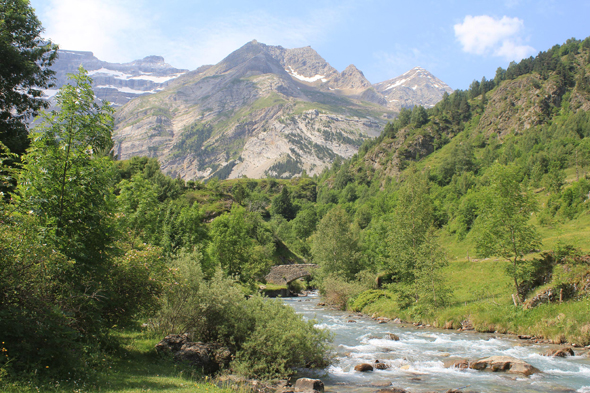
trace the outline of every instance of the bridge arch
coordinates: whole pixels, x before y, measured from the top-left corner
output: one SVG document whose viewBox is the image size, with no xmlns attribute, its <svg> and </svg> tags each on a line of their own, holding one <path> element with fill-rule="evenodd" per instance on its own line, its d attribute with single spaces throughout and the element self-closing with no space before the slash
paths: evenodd
<svg viewBox="0 0 590 393">
<path fill-rule="evenodd" d="M 315 264 L 291 264 L 289 265 L 278 265 L 272 267 L 270 272 L 265 278 L 267 282 L 272 284 L 279 285 L 286 285 L 293 281 L 298 279 L 304 277 L 310 276 L 313 269 L 319 266 Z"/>
</svg>

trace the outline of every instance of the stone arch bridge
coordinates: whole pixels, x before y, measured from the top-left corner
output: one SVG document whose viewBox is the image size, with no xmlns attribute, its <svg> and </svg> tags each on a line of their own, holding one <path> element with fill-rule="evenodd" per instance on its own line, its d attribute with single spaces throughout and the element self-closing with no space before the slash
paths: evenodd
<svg viewBox="0 0 590 393">
<path fill-rule="evenodd" d="M 319 266 L 315 264 L 291 264 L 289 265 L 281 265 L 273 266 L 269 274 L 265 277 L 267 282 L 278 285 L 284 285 L 288 284 L 293 281 L 300 278 L 310 276 L 313 269 Z"/>
</svg>

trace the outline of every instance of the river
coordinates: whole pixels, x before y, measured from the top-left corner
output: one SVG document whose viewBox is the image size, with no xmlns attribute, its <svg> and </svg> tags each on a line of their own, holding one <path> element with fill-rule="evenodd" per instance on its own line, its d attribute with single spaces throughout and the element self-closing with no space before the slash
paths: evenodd
<svg viewBox="0 0 590 393">
<path fill-rule="evenodd" d="M 324 382 L 327 392 L 368 393 L 386 387 L 404 388 L 410 392 L 445 392 L 451 388 L 479 392 L 571 392 L 590 393 L 590 358 L 579 356 L 556 358 L 541 356 L 548 350 L 557 346 L 530 344 L 523 340 L 510 336 L 469 332 L 460 332 L 400 325 L 391 322 L 380 324 L 368 317 L 316 306 L 319 300 L 316 294 L 306 297 L 285 298 L 284 302 L 292 307 L 306 319 L 315 319 L 318 327 L 327 329 L 334 333 L 335 363 L 326 370 L 313 372 L 302 371 L 300 376 L 319 378 Z M 463 358 L 471 360 L 495 355 L 505 355 L 522 359 L 543 372 L 529 377 L 506 373 L 450 369 L 443 367 L 444 360 Z M 362 373 L 354 370 L 354 366 L 360 363 L 374 363 L 376 359 L 391 365 L 389 369 Z M 386 332 L 399 336 L 399 342 L 386 338 Z"/>
</svg>

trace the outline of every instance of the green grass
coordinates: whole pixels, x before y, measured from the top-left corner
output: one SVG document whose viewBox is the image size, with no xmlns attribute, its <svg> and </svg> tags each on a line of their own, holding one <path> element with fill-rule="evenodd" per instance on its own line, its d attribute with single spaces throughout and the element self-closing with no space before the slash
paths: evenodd
<svg viewBox="0 0 590 393">
<path fill-rule="evenodd" d="M 117 334 L 124 345 L 117 355 L 104 356 L 103 365 L 96 370 L 89 370 L 90 377 L 88 381 L 67 379 L 38 382 L 38 380 L 24 381 L 3 384 L 0 378 L 0 391 L 8 393 L 51 392 L 73 392 L 77 393 L 88 392 L 121 393 L 157 392 L 192 393 L 229 393 L 234 391 L 230 389 L 222 389 L 215 385 L 212 380 L 199 374 L 197 370 L 192 369 L 188 366 L 176 363 L 170 358 L 161 357 L 155 352 L 154 345 L 160 340 L 142 332 L 124 332 Z"/>
<path fill-rule="evenodd" d="M 390 298 L 381 298 L 365 307 L 362 311 L 370 315 L 374 313 L 391 318 L 399 318 L 405 321 L 427 323 L 437 327 L 460 328 L 462 321 L 469 320 L 477 331 L 522 334 L 528 334 L 559 342 L 568 342 L 583 345 L 590 345 L 590 297 L 584 297 L 559 303 L 544 304 L 528 310 L 513 305 L 511 295 L 514 291 L 512 280 L 506 273 L 505 266 L 507 262 L 496 260 L 486 260 L 477 262 L 452 261 L 444 272 L 447 283 L 453 294 L 452 302 L 448 307 L 419 312 L 412 308 L 400 309 L 394 295 Z M 531 298 L 538 290 L 529 294 L 527 298 Z"/>
</svg>

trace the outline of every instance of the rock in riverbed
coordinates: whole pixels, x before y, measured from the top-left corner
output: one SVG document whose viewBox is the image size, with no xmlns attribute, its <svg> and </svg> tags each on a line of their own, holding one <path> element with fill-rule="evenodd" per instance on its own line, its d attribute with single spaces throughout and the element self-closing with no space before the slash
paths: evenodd
<svg viewBox="0 0 590 393">
<path fill-rule="evenodd" d="M 390 368 L 388 367 L 390 366 L 385 363 L 380 362 L 379 360 L 375 360 L 375 363 L 373 365 L 374 368 L 380 370 L 384 370 Z"/>
<path fill-rule="evenodd" d="M 324 392 L 324 385 L 322 381 L 318 379 L 303 378 L 299 378 L 295 383 L 294 390 L 296 392 Z"/>
<path fill-rule="evenodd" d="M 522 374 L 528 376 L 541 371 L 531 365 L 519 359 L 509 356 L 493 356 L 488 358 L 483 359 L 470 363 L 469 368 L 477 370 L 502 371 L 510 373 Z"/>
<path fill-rule="evenodd" d="M 406 393 L 408 392 L 404 389 L 400 388 L 394 388 L 396 387 L 392 388 L 380 389 L 374 392 L 375 393 Z"/>
<path fill-rule="evenodd" d="M 373 371 L 373 366 L 370 364 L 366 363 L 362 363 L 355 366 L 354 369 L 356 371 L 362 372 Z"/>
<path fill-rule="evenodd" d="M 561 357 L 574 356 L 574 351 L 570 348 L 562 348 L 558 349 L 555 349 L 547 351 L 544 355 L 544 356 L 555 357 Z"/>
<path fill-rule="evenodd" d="M 444 362 L 444 367 L 447 368 L 454 368 L 463 370 L 469 368 L 469 363 L 467 359 L 450 359 Z"/>
</svg>

